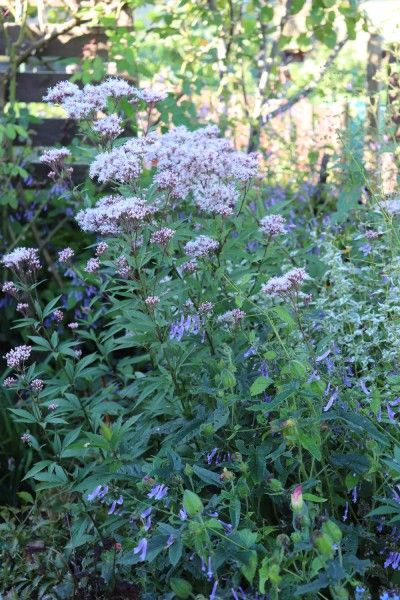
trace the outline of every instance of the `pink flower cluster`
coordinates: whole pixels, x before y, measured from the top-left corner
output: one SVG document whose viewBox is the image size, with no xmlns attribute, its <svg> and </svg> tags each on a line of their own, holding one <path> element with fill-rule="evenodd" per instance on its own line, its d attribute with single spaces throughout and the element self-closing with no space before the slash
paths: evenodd
<svg viewBox="0 0 400 600">
<path fill-rule="evenodd" d="M 97 178 L 100 183 L 104 183 L 112 181 L 119 183 L 129 183 L 138 178 L 142 171 L 143 163 L 146 158 L 149 147 L 154 144 L 157 137 L 156 134 L 149 134 L 148 136 L 139 138 L 134 138 L 122 145 L 109 151 L 98 154 L 89 169 L 89 174 L 92 179 Z"/>
<path fill-rule="evenodd" d="M 8 368 L 14 368 L 19 369 L 29 358 L 33 347 L 26 345 L 22 345 L 16 347 L 8 352 L 5 356 Z"/>
<path fill-rule="evenodd" d="M 30 388 L 35 392 L 38 393 L 43 390 L 44 384 L 43 380 L 37 378 L 33 380 L 32 380 L 30 384 Z"/>
<path fill-rule="evenodd" d="M 184 247 L 185 253 L 189 256 L 195 258 L 206 258 L 217 251 L 219 247 L 219 242 L 205 235 L 201 235 L 196 238 L 186 243 Z"/>
<path fill-rule="evenodd" d="M 101 198 L 97 203 L 95 207 L 80 211 L 76 216 L 77 221 L 83 231 L 100 233 L 101 234 L 115 234 L 122 230 L 127 231 L 131 231 L 134 229 L 148 217 L 152 215 L 156 212 L 156 207 L 147 203 L 143 200 L 135 197 L 127 198 L 117 195 L 112 195 Z"/>
<path fill-rule="evenodd" d="M 237 308 L 232 310 L 227 311 L 221 315 L 217 319 L 219 323 L 224 323 L 232 325 L 234 325 L 238 323 L 246 316 L 245 312 Z"/>
<path fill-rule="evenodd" d="M 64 164 L 65 159 L 71 156 L 70 152 L 67 148 L 63 148 L 57 149 L 50 149 L 46 151 L 42 154 L 40 158 L 40 162 L 48 165 L 54 170 L 58 168 Z"/>
<path fill-rule="evenodd" d="M 265 284 L 261 288 L 263 293 L 270 296 L 284 296 L 289 295 L 293 292 L 296 292 L 307 277 L 306 271 L 302 268 L 298 268 L 296 267 L 284 275 L 279 277 L 273 277 Z"/>
<path fill-rule="evenodd" d="M 149 296 L 145 299 L 145 303 L 149 308 L 154 309 L 156 305 L 160 302 L 160 298 L 157 296 Z"/>
<path fill-rule="evenodd" d="M 58 258 L 59 262 L 64 263 L 69 262 L 73 257 L 75 253 L 74 252 L 70 247 L 66 247 L 66 248 L 58 252 Z"/>
<path fill-rule="evenodd" d="M 80 119 L 84 119 L 92 117 L 99 111 L 105 109 L 108 98 L 113 97 L 113 98 L 130 97 L 135 94 L 136 89 L 124 80 L 115 78 L 110 78 L 101 84 L 97 85 L 87 84 L 81 90 L 78 86 L 67 81 L 60 82 L 54 87 L 49 89 L 43 100 L 52 103 L 57 103 L 61 105 L 71 118 Z"/>
<path fill-rule="evenodd" d="M 86 266 L 84 270 L 88 273 L 92 274 L 98 271 L 100 267 L 100 263 L 98 259 L 99 258 L 90 258 L 87 262 Z"/>
<path fill-rule="evenodd" d="M 75 84 L 65 81 L 60 82 L 52 88 L 49 88 L 43 100 L 51 103 L 60 104 L 71 118 L 80 119 L 86 119 L 94 116 L 97 112 L 106 108 L 108 99 L 128 98 L 134 104 L 140 101 L 144 102 L 148 105 L 153 105 L 167 97 L 167 93 L 163 91 L 159 92 L 152 90 L 138 90 L 123 79 L 115 78 L 109 78 L 102 83 L 97 85 L 87 84 L 81 89 Z"/>
<path fill-rule="evenodd" d="M 109 247 L 107 243 L 105 242 L 100 242 L 96 247 L 96 248 L 95 252 L 96 256 L 100 256 L 105 253 L 108 249 Z"/>
<path fill-rule="evenodd" d="M 19 247 L 8 254 L 4 255 L 1 262 L 8 268 L 14 269 L 26 274 L 31 274 L 40 268 L 41 266 L 38 256 L 38 250 L 34 248 Z"/>
<path fill-rule="evenodd" d="M 151 234 L 150 241 L 152 243 L 158 244 L 165 247 L 175 234 L 175 230 L 168 228 L 160 228 L 162 229 L 156 231 Z"/>
<path fill-rule="evenodd" d="M 260 221 L 260 229 L 266 236 L 272 237 L 285 232 L 285 220 L 282 216 L 278 214 L 270 215 L 263 217 Z"/>
<path fill-rule="evenodd" d="M 248 155 L 234 150 L 229 140 L 219 137 L 219 129 L 214 126 L 209 126 L 190 132 L 185 127 L 180 126 L 159 138 L 148 151 L 147 159 L 158 166 L 154 180 L 159 189 L 163 189 L 169 192 L 174 198 L 183 199 L 192 193 L 199 208 L 207 212 L 225 215 L 231 214 L 238 197 L 237 183 L 245 184 L 258 174 L 258 157 L 253 154 Z"/>
<path fill-rule="evenodd" d="M 18 294 L 18 290 L 14 283 L 10 281 L 5 281 L 2 287 L 2 289 L 3 293 L 7 293 L 13 296 L 17 296 Z"/>
</svg>

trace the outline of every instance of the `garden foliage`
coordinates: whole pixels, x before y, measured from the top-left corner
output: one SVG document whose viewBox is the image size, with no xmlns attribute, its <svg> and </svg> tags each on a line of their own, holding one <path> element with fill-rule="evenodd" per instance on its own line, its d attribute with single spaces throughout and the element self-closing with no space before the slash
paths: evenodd
<svg viewBox="0 0 400 600">
<path fill-rule="evenodd" d="M 312 193 L 304 201 L 289 193 L 274 194 L 264 186 L 262 160 L 256 155 L 237 152 L 213 125 L 192 130 L 181 126 L 159 133 L 154 125 L 167 94 L 148 89 L 137 90 L 123 80 L 111 79 L 84 88 L 65 82 L 48 91 L 47 101 L 61 104 L 71 116 L 80 120 L 83 135 L 98 147 L 87 184 L 72 190 L 69 149 L 49 149 L 42 158 L 52 179 L 77 205 L 76 222 L 87 238 L 58 250 L 58 269 L 66 287 L 56 296 L 43 302 L 46 273 L 38 248 L 16 247 L 1 259 L 10 276 L 2 291 L 14 300 L 22 342 L 7 353 L 4 388 L 25 449 L 26 469 L 18 494 L 19 508 L 3 508 L 1 579 L 5 598 L 208 598 L 213 599 L 366 598 L 395 598 L 399 580 L 400 458 L 398 419 L 400 382 L 397 302 L 400 277 L 395 207 L 376 198 L 368 205 L 355 207 L 353 224 L 336 215 L 327 218 Z M 135 138 L 123 138 L 129 121 L 140 134 Z M 90 239 L 90 258 L 82 260 L 85 239 Z"/>
</svg>

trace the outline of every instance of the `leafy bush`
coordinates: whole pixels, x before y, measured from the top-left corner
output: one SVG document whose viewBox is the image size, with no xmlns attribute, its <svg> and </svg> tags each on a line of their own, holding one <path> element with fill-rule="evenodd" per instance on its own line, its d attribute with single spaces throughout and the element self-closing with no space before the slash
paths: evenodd
<svg viewBox="0 0 400 600">
<path fill-rule="evenodd" d="M 311 598 L 349 598 L 355 588 L 356 598 L 394 597 L 400 559 L 398 544 L 399 495 L 394 484 L 400 473 L 400 451 L 396 444 L 399 377 L 397 373 L 397 320 L 394 297 L 399 275 L 395 251 L 384 242 L 396 232 L 387 205 L 364 209 L 366 227 L 338 226 L 306 217 L 305 203 L 286 193 L 275 203 L 268 200 L 257 156 L 239 153 L 211 126 L 193 131 L 180 127 L 156 134 L 156 105 L 165 101 L 165 93 L 135 89 L 118 79 L 82 89 L 65 81 L 48 92 L 47 100 L 61 103 L 71 116 L 81 119 L 82 130 L 100 149 L 89 170 L 94 183 L 75 191 L 83 206 L 75 217 L 82 230 L 93 236 L 92 257 L 86 262 L 68 246 L 58 252 L 59 267 L 68 282 L 67 291 L 43 304 L 38 293 L 43 285 L 41 261 L 36 248 L 17 248 L 1 259 L 14 276 L 2 289 L 15 298 L 20 316 L 16 321 L 25 342 L 5 355 L 8 367 L 4 384 L 30 463 L 19 492 L 20 508 L 3 510 L 1 578 L 6 598 Z M 43 156 L 54 181 L 69 179 L 68 149 L 53 149 Z M 142 135 L 127 140 L 121 136 L 128 121 L 136 122 Z"/>
</svg>

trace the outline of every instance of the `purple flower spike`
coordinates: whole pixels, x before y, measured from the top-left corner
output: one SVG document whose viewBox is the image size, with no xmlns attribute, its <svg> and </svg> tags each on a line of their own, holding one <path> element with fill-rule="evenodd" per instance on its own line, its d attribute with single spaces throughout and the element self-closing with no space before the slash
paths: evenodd
<svg viewBox="0 0 400 600">
<path fill-rule="evenodd" d="M 182 507 L 179 512 L 179 517 L 181 521 L 185 521 L 187 518 L 187 513 L 184 507 Z"/>
<path fill-rule="evenodd" d="M 349 506 L 348 501 L 346 501 L 344 513 L 342 519 L 344 523 L 347 520 L 348 516 Z"/>
<path fill-rule="evenodd" d="M 396 424 L 395 416 L 395 412 L 394 411 L 389 404 L 387 407 L 387 412 L 389 420 L 392 424 Z"/>
<path fill-rule="evenodd" d="M 324 405 L 323 411 L 326 412 L 332 407 L 338 396 L 338 390 L 336 389 L 330 398 L 325 406 Z"/>
<path fill-rule="evenodd" d="M 370 393 L 370 392 L 366 386 L 365 382 L 362 379 L 360 382 L 360 386 L 363 392 L 367 395 L 371 394 Z"/>
<path fill-rule="evenodd" d="M 209 600 L 215 600 L 216 596 L 216 592 L 218 585 L 219 581 L 217 579 L 214 583 L 211 593 L 209 597 Z"/>
<path fill-rule="evenodd" d="M 89 495 L 88 493 L 87 499 L 90 503 L 91 502 L 97 498 L 101 499 L 105 498 L 104 497 L 108 492 L 108 486 L 98 485 Z"/>
<path fill-rule="evenodd" d="M 209 580 L 211 580 L 213 576 L 212 563 L 211 555 L 208 560 L 208 565 L 207 576 Z"/>
<path fill-rule="evenodd" d="M 139 559 L 140 557 L 140 561 L 144 561 L 146 559 L 147 549 L 147 540 L 146 538 L 142 538 L 139 542 L 139 543 L 133 550 L 134 554 L 140 554 Z"/>
<path fill-rule="evenodd" d="M 175 539 L 173 535 L 171 533 L 167 540 L 166 545 L 166 547 L 169 547 L 174 543 Z"/>
<path fill-rule="evenodd" d="M 150 498 L 153 498 L 158 501 L 165 497 L 168 493 L 168 487 L 167 487 L 163 484 L 159 484 L 151 489 L 151 491 L 146 495 Z"/>
<path fill-rule="evenodd" d="M 232 596 L 234 600 L 239 600 L 239 597 L 236 592 L 232 587 L 231 590 Z"/>
<path fill-rule="evenodd" d="M 144 529 L 146 532 L 150 529 L 151 525 L 151 517 L 152 507 L 150 506 L 142 512 L 140 516 L 144 522 Z"/>
</svg>

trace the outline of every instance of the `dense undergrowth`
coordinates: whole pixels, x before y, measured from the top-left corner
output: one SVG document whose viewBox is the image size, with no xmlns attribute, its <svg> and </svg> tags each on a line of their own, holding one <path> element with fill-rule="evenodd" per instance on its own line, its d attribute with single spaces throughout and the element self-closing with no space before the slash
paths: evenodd
<svg viewBox="0 0 400 600">
<path fill-rule="evenodd" d="M 82 130 L 99 148 L 90 170 L 91 183 L 71 189 L 68 149 L 51 150 L 43 158 L 53 179 L 73 206 L 81 205 L 75 219 L 90 241 L 90 260 L 81 258 L 87 242 L 59 249 L 58 268 L 65 289 L 45 302 L 46 272 L 37 248 L 16 248 L 1 259 L 10 279 L 3 287 L 19 314 L 14 322 L 22 341 L 6 355 L 4 394 L 24 447 L 16 465 L 10 457 L 16 495 L 2 511 L 0 576 L 4 598 L 136 598 L 257 599 L 321 598 L 394 599 L 400 583 L 400 488 L 399 410 L 400 400 L 398 296 L 400 275 L 397 205 L 373 195 L 365 205 L 355 203 L 347 215 L 337 209 L 336 191 L 326 189 L 323 204 L 318 191 L 274 190 L 265 183 L 260 157 L 239 153 L 211 126 L 191 131 L 180 127 L 158 134 L 152 126 L 156 107 L 165 94 L 135 89 L 119 79 L 83 89 L 64 82 L 48 93 L 48 100 L 61 103 L 71 116 L 81 119 Z M 141 132 L 138 138 L 123 139 L 127 120 L 137 119 Z"/>
</svg>

